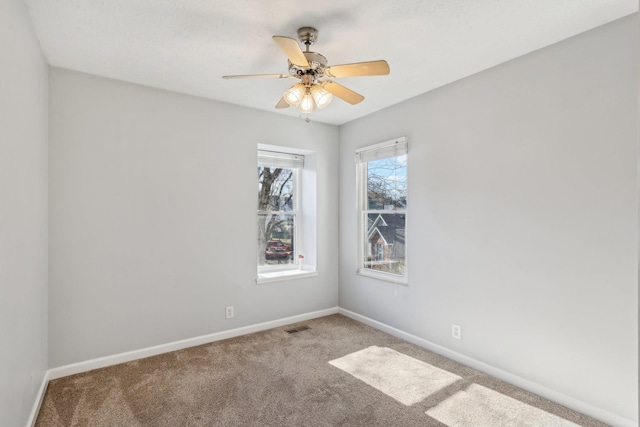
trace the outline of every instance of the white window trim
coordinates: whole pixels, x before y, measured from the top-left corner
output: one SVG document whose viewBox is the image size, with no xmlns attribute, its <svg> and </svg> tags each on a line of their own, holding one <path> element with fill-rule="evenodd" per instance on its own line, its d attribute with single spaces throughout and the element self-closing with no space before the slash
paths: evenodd
<svg viewBox="0 0 640 427">
<path fill-rule="evenodd" d="M 266 272 L 259 273 L 256 279 L 256 283 L 260 284 L 276 282 L 281 282 L 281 281 L 298 279 L 310 277 L 314 277 L 318 275 L 317 271 L 295 270 L 284 270 L 280 271 L 276 271 Z"/>
<path fill-rule="evenodd" d="M 302 189 L 305 185 L 301 182 L 305 161 L 305 155 L 313 154 L 313 152 L 304 152 L 300 150 L 291 149 L 291 153 L 286 147 L 269 146 L 258 144 L 258 165 L 268 165 L 272 167 L 286 167 L 294 169 L 294 181 L 293 185 L 294 201 L 293 211 L 282 212 L 288 214 L 295 213 L 294 244 L 294 260 L 293 264 L 262 266 L 257 266 L 257 272 L 256 283 L 261 284 L 318 276 L 315 264 L 300 263 L 297 257 L 304 249 L 302 232 L 303 228 L 303 222 Z M 310 258 L 315 261 L 315 250 L 312 257 L 305 257 L 305 261 Z"/>
<path fill-rule="evenodd" d="M 408 224 L 405 223 L 405 270 L 404 275 L 401 275 L 364 268 L 365 250 L 366 252 L 364 235 L 365 233 L 366 215 L 369 213 L 385 213 L 384 210 L 372 210 L 366 209 L 367 205 L 367 162 L 378 159 L 393 157 L 408 153 L 408 146 L 406 137 L 403 137 L 395 139 L 359 148 L 356 151 L 356 174 L 357 195 L 356 200 L 357 222 L 357 268 L 356 273 L 359 275 L 397 284 L 408 285 L 409 270 L 407 241 L 409 233 L 407 232 Z M 406 208 L 385 212 L 398 214 L 407 214 Z"/>
</svg>

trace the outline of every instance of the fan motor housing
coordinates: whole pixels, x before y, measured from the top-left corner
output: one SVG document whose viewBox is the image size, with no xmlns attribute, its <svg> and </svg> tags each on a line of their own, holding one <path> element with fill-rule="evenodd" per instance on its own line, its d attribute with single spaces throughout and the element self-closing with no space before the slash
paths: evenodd
<svg viewBox="0 0 640 427">
<path fill-rule="evenodd" d="M 306 74 L 312 74 L 315 76 L 322 77 L 324 74 L 324 70 L 328 63 L 326 57 L 318 53 L 314 52 L 302 52 L 309 63 L 310 67 L 300 67 L 293 64 L 289 61 L 289 73 L 294 76 L 299 77 Z"/>
</svg>

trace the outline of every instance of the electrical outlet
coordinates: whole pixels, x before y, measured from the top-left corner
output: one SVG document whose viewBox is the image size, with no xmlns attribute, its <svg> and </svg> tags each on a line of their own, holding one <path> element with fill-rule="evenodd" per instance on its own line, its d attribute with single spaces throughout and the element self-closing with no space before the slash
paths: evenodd
<svg viewBox="0 0 640 427">
<path fill-rule="evenodd" d="M 232 306 L 227 306 L 225 310 L 225 317 L 226 319 L 230 319 L 234 317 L 234 307 Z"/>
<path fill-rule="evenodd" d="M 452 324 L 451 326 L 451 330 L 452 336 L 454 339 L 461 340 L 461 326 L 457 324 Z"/>
</svg>

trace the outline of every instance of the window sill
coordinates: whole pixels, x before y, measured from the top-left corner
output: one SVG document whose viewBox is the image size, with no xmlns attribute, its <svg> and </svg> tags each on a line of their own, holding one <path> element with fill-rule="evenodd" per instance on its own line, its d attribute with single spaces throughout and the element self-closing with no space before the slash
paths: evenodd
<svg viewBox="0 0 640 427">
<path fill-rule="evenodd" d="M 396 284 L 408 286 L 408 280 L 406 276 L 401 276 L 394 274 L 381 272 L 377 272 L 371 271 L 367 269 L 359 269 L 357 272 L 358 275 L 364 276 L 370 278 L 376 279 Z"/>
<path fill-rule="evenodd" d="M 277 282 L 281 281 L 305 278 L 309 277 L 313 277 L 319 275 L 315 269 L 310 270 L 306 269 L 296 269 L 294 270 L 290 270 L 267 272 L 259 273 L 256 279 L 256 283 L 260 284 L 265 283 Z"/>
</svg>

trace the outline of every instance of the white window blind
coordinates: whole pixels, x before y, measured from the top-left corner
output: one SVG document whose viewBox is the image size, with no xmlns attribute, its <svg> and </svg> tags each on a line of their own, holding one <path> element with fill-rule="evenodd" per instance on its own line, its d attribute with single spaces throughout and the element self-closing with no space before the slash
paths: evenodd
<svg viewBox="0 0 640 427">
<path fill-rule="evenodd" d="M 405 136 L 397 139 L 392 140 L 359 149 L 356 150 L 355 158 L 357 163 L 365 163 L 376 160 L 393 157 L 396 157 L 407 154 L 407 141 Z"/>
<path fill-rule="evenodd" d="M 258 150 L 258 166 L 281 168 L 288 168 L 292 169 L 299 168 L 303 168 L 304 164 L 304 156 L 302 155 L 284 153 Z"/>
</svg>

